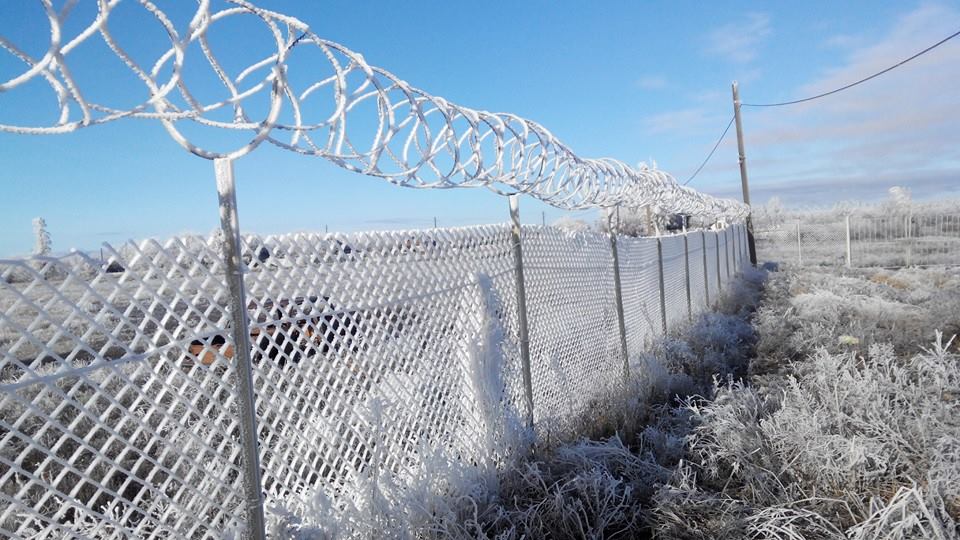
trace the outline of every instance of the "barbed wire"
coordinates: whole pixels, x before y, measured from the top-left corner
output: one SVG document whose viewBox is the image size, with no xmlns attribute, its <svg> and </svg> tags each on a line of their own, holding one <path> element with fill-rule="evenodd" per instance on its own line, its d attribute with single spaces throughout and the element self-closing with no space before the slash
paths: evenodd
<svg viewBox="0 0 960 540">
<path fill-rule="evenodd" d="M 227 0 L 223 9 L 213 9 L 211 0 L 200 0 L 188 26 L 181 32 L 166 13 L 147 0 L 139 2 L 168 36 L 171 45 L 149 68 L 139 65 L 110 32 L 111 25 L 125 24 L 123 14 L 110 15 L 121 0 L 97 0 L 97 16 L 74 36 L 64 35 L 65 24 L 77 1 L 69 1 L 57 12 L 49 0 L 39 0 L 50 29 L 49 48 L 38 60 L 0 34 L 0 47 L 27 65 L 23 72 L 0 84 L 0 95 L 34 81 L 45 81 L 54 92 L 58 106 L 57 121 L 47 125 L 8 124 L 0 117 L 0 131 L 24 134 L 59 134 L 127 118 L 158 120 L 178 145 L 205 159 L 239 158 L 266 142 L 291 152 L 324 158 L 348 170 L 385 179 L 400 186 L 422 188 L 486 187 L 500 194 L 525 193 L 561 209 L 654 206 L 658 211 L 703 215 L 719 219 L 736 219 L 748 214 L 748 206 L 731 199 L 718 199 L 681 185 L 667 172 L 648 168 L 632 168 L 619 160 L 581 158 L 539 124 L 509 113 L 495 113 L 462 107 L 412 86 L 386 70 L 368 64 L 360 54 L 311 32 L 306 24 L 290 16 L 260 8 L 247 0 Z M 146 98 L 134 107 L 124 108 L 88 100 L 72 74 L 70 55 L 78 46 L 98 36 L 146 88 Z M 241 15 L 257 17 L 266 27 L 277 50 L 231 77 L 215 56 L 206 37 L 211 27 Z M 219 101 L 202 102 L 188 89 L 183 74 L 196 46 L 226 92 Z M 250 140 L 228 151 L 214 151 L 188 138 L 181 126 L 184 121 L 212 128 L 252 133 Z M 320 62 L 314 57 L 297 69 L 309 69 L 313 81 L 295 90 L 288 77 L 295 56 L 306 56 L 309 51 L 320 52 Z M 262 118 L 253 118 L 244 103 L 269 94 L 269 104 Z M 225 111 L 232 112 L 232 120 L 215 119 Z"/>
</svg>

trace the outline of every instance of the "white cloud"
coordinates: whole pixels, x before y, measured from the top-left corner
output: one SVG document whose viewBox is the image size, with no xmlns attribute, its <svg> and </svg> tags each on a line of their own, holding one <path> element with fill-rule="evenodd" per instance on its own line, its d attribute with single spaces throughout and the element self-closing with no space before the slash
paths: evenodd
<svg viewBox="0 0 960 540">
<path fill-rule="evenodd" d="M 756 58 L 759 46 L 772 32 L 769 15 L 760 13 L 748 13 L 745 20 L 727 24 L 717 28 L 708 34 L 705 52 L 740 63 L 748 63 Z"/>
<path fill-rule="evenodd" d="M 667 86 L 667 82 L 665 78 L 661 76 L 645 76 L 636 81 L 636 87 L 647 90 L 656 90 L 665 88 Z"/>
<path fill-rule="evenodd" d="M 951 177 L 960 185 L 960 90 L 960 39 L 949 42 L 903 66 L 854 88 L 804 104 L 765 109 L 747 108 L 744 114 L 744 127 L 752 182 L 760 188 L 765 180 L 802 186 L 814 182 L 822 195 L 832 197 L 847 184 L 856 184 L 859 189 L 881 188 L 879 179 L 895 177 L 909 188 L 911 176 L 922 182 L 933 175 L 938 182 L 925 181 L 928 189 Z M 795 99 L 832 90 L 884 69 L 949 35 L 960 25 L 960 10 L 948 6 L 924 5 L 899 17 L 885 35 L 859 45 L 851 43 L 842 61 L 788 94 L 769 94 L 771 101 Z"/>
<path fill-rule="evenodd" d="M 643 122 L 645 130 L 653 134 L 668 133 L 684 133 L 716 122 L 717 117 L 708 113 L 708 109 L 701 107 L 691 108 L 664 112 L 647 117 Z"/>
<path fill-rule="evenodd" d="M 847 49 L 864 45 L 864 38 L 861 36 L 857 36 L 846 34 L 838 34 L 829 37 L 823 41 L 823 47 L 828 48 Z"/>
</svg>

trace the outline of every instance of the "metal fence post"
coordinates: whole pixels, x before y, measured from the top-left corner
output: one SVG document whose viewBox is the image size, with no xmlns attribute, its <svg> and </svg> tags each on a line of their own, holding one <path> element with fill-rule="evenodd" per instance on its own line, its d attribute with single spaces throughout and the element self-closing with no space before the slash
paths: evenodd
<svg viewBox="0 0 960 540">
<path fill-rule="evenodd" d="M 905 234 L 907 241 L 907 266 L 911 266 L 913 259 L 913 251 L 914 243 L 912 233 L 912 207 L 908 214 L 906 221 Z"/>
<path fill-rule="evenodd" d="M 239 424 L 242 449 L 243 483 L 245 502 L 245 514 L 248 538 L 259 540 L 266 539 L 258 447 L 258 437 L 248 318 L 243 278 L 243 269 L 241 257 L 241 244 L 232 159 L 215 159 L 214 164 L 219 202 L 221 228 L 224 236 L 222 246 L 227 284 L 230 294 L 230 310 L 232 335 L 235 347 L 234 356 L 237 361 L 235 367 L 238 384 Z"/>
<path fill-rule="evenodd" d="M 702 246 L 703 272 L 704 278 L 706 306 L 710 306 L 709 281 L 709 275 L 707 258 L 706 247 L 706 231 L 701 231 L 702 239 Z"/>
<path fill-rule="evenodd" d="M 737 274 L 738 270 L 737 253 L 737 243 L 736 238 L 737 234 L 735 226 L 731 227 L 730 234 L 730 248 L 729 248 L 731 255 L 732 266 L 734 274 Z"/>
<path fill-rule="evenodd" d="M 521 227 L 519 215 L 519 203 L 517 194 L 508 196 L 512 229 L 512 234 L 515 269 L 515 273 L 518 313 L 518 321 L 522 374 L 527 412 L 527 424 L 531 431 L 534 427 L 534 412 L 529 344 L 529 336 L 525 288 L 521 239 Z"/>
<path fill-rule="evenodd" d="M 613 220 L 613 212 L 608 212 L 608 228 L 612 254 L 614 285 L 615 305 L 617 316 L 621 348 L 623 358 L 624 380 L 625 384 L 629 383 L 630 372 L 627 340 L 626 335 L 624 310 L 623 306 L 621 280 L 617 240 L 617 235 L 619 231 L 619 208 L 616 209 L 616 227 L 614 227 Z"/>
<path fill-rule="evenodd" d="M 733 255 L 734 271 L 739 273 L 740 265 L 740 256 L 738 244 L 738 240 L 739 232 L 738 234 L 739 226 L 734 224 L 731 229 L 731 238 L 733 242 L 731 251 Z"/>
<path fill-rule="evenodd" d="M 730 232 L 730 228 L 728 227 L 724 230 L 723 234 L 725 241 L 724 257 L 726 266 L 727 276 L 729 281 L 731 273 L 730 260 L 730 247 L 731 243 L 729 238 L 728 232 Z"/>
<path fill-rule="evenodd" d="M 747 234 L 746 225 L 741 228 L 741 245 L 742 257 L 747 257 L 749 256 L 748 252 L 748 248 L 746 244 L 747 238 Z"/>
<path fill-rule="evenodd" d="M 668 332 L 665 299 L 664 271 L 663 269 L 663 256 L 661 239 L 658 235 L 657 240 L 658 266 L 659 287 L 662 327 L 664 335 Z"/>
<path fill-rule="evenodd" d="M 739 258 L 739 265 L 738 269 L 742 271 L 743 265 L 743 245 L 742 231 L 743 227 L 742 225 L 738 227 L 738 251 L 740 255 Z"/>
<path fill-rule="evenodd" d="M 846 265 L 848 268 L 852 268 L 851 245 L 850 220 L 850 217 L 848 214 L 845 218 L 846 247 Z"/>
<path fill-rule="evenodd" d="M 684 251 L 685 273 L 685 279 L 686 297 L 688 312 L 688 321 L 692 321 L 692 307 L 691 284 L 688 239 L 689 234 L 684 234 Z"/>
<path fill-rule="evenodd" d="M 722 286 L 721 271 L 720 262 L 719 239 L 719 233 L 714 233 L 715 238 L 715 242 L 716 250 L 715 251 L 717 267 L 718 293 L 721 293 L 722 293 Z M 717 299 L 719 302 L 719 294 L 718 295 Z"/>
<path fill-rule="evenodd" d="M 800 222 L 798 219 L 796 229 L 797 235 L 798 261 L 798 265 L 801 266 L 803 265 L 802 253 L 801 238 L 801 229 Z"/>
</svg>

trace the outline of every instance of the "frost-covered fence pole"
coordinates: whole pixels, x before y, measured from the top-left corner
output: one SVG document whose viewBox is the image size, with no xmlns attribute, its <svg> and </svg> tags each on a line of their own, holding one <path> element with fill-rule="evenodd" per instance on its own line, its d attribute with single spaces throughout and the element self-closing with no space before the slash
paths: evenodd
<svg viewBox="0 0 960 540">
<path fill-rule="evenodd" d="M 37 217 L 33 219 L 33 224 L 35 239 L 35 243 L 33 255 L 40 256 L 48 256 L 51 252 L 51 238 L 47 228 L 47 224 L 43 217 Z"/>
<path fill-rule="evenodd" d="M 739 271 L 739 254 L 737 244 L 738 229 L 739 225 L 732 225 L 730 232 L 730 239 L 732 243 L 729 249 L 730 249 L 732 259 L 733 263 L 733 268 L 735 273 Z"/>
<path fill-rule="evenodd" d="M 743 270 L 743 224 L 737 226 L 737 261 L 739 261 L 737 264 L 737 270 Z"/>
<path fill-rule="evenodd" d="M 803 265 L 802 257 L 801 234 L 801 225 L 799 219 L 796 227 L 796 231 L 798 254 L 798 265 L 801 266 Z"/>
<path fill-rule="evenodd" d="M 685 273 L 685 277 L 686 299 L 688 311 L 688 321 L 692 321 L 692 308 L 691 285 L 690 270 L 689 251 L 688 240 L 689 234 L 684 234 L 684 251 Z"/>
<path fill-rule="evenodd" d="M 731 226 L 729 233 L 729 241 L 728 252 L 730 253 L 731 267 L 734 274 L 736 274 L 738 267 L 737 259 L 736 242 L 736 226 Z"/>
<path fill-rule="evenodd" d="M 701 248 L 703 263 L 704 289 L 705 293 L 706 306 L 710 306 L 709 281 L 709 275 L 707 257 L 707 250 L 706 231 L 701 231 L 702 239 L 702 250 Z"/>
<path fill-rule="evenodd" d="M 907 215 L 905 231 L 907 242 L 907 266 L 910 266 L 912 264 L 913 254 L 913 246 L 914 242 L 912 232 L 912 208 Z"/>
<path fill-rule="evenodd" d="M 618 326 L 620 339 L 621 351 L 623 358 L 624 382 L 625 385 L 629 383 L 630 374 L 629 361 L 622 294 L 621 280 L 617 241 L 617 236 L 619 232 L 619 208 L 617 207 L 615 211 L 608 210 L 608 228 L 611 246 L 613 269 L 615 306 L 617 315 Z"/>
<path fill-rule="evenodd" d="M 714 234 L 715 239 L 715 243 L 716 249 L 715 248 L 716 262 L 717 264 L 716 269 L 718 284 L 718 293 L 717 300 L 719 300 L 719 293 L 722 292 L 722 286 L 721 271 L 720 260 L 719 239 L 720 235 L 717 231 Z"/>
<path fill-rule="evenodd" d="M 743 270 L 743 240 L 740 236 L 740 231 L 743 227 L 743 225 L 737 225 L 736 231 L 733 235 L 734 248 L 736 249 L 737 253 L 737 272 Z"/>
<path fill-rule="evenodd" d="M 848 214 L 845 218 L 845 228 L 846 250 L 846 265 L 849 269 L 852 267 L 851 248 L 850 217 Z"/>
<path fill-rule="evenodd" d="M 221 227 L 223 234 L 222 248 L 228 289 L 230 293 L 230 310 L 234 349 L 236 379 L 238 383 L 239 421 L 242 451 L 243 484 L 245 499 L 246 534 L 249 539 L 260 540 L 266 539 L 259 463 L 255 400 L 250 352 L 249 329 L 243 278 L 239 225 L 232 159 L 215 159 L 214 163 L 219 201 Z"/>
<path fill-rule="evenodd" d="M 748 255 L 746 248 L 746 230 L 745 226 L 741 228 L 741 233 L 740 237 L 741 241 L 741 247 L 742 257 L 747 257 Z"/>
<path fill-rule="evenodd" d="M 726 274 L 729 281 L 731 273 L 730 258 L 731 254 L 730 251 L 731 247 L 731 243 L 729 237 L 730 227 L 724 228 L 723 234 L 725 242 L 724 257 L 726 268 Z"/>
<path fill-rule="evenodd" d="M 663 254 L 661 237 L 657 236 L 657 243 L 658 267 L 659 289 L 660 308 L 663 334 L 666 335 L 668 330 L 667 325 L 667 319 L 665 299 L 665 285 L 663 265 Z"/>
<path fill-rule="evenodd" d="M 528 325 L 521 239 L 521 227 L 519 215 L 519 203 L 517 194 L 513 194 L 508 197 L 512 227 L 512 233 L 518 313 L 518 327 L 519 334 L 522 374 L 527 413 L 527 427 L 532 430 L 534 426 L 534 412 L 529 344 L 529 334 Z"/>
</svg>

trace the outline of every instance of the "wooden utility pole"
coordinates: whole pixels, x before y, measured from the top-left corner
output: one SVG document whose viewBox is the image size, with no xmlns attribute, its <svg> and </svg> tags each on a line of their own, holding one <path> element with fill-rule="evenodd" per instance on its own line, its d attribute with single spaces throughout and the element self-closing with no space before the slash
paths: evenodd
<svg viewBox="0 0 960 540">
<path fill-rule="evenodd" d="M 744 146 L 744 142 L 741 118 L 741 104 L 738 89 L 738 84 L 735 80 L 732 84 L 732 89 L 739 158 L 739 163 L 742 186 L 742 190 L 743 200 L 745 204 L 750 205 L 750 200 L 748 178 Z M 752 211 L 746 218 L 747 233 L 749 253 L 751 264 L 756 265 L 757 261 L 753 227 L 752 224 Z"/>
</svg>

